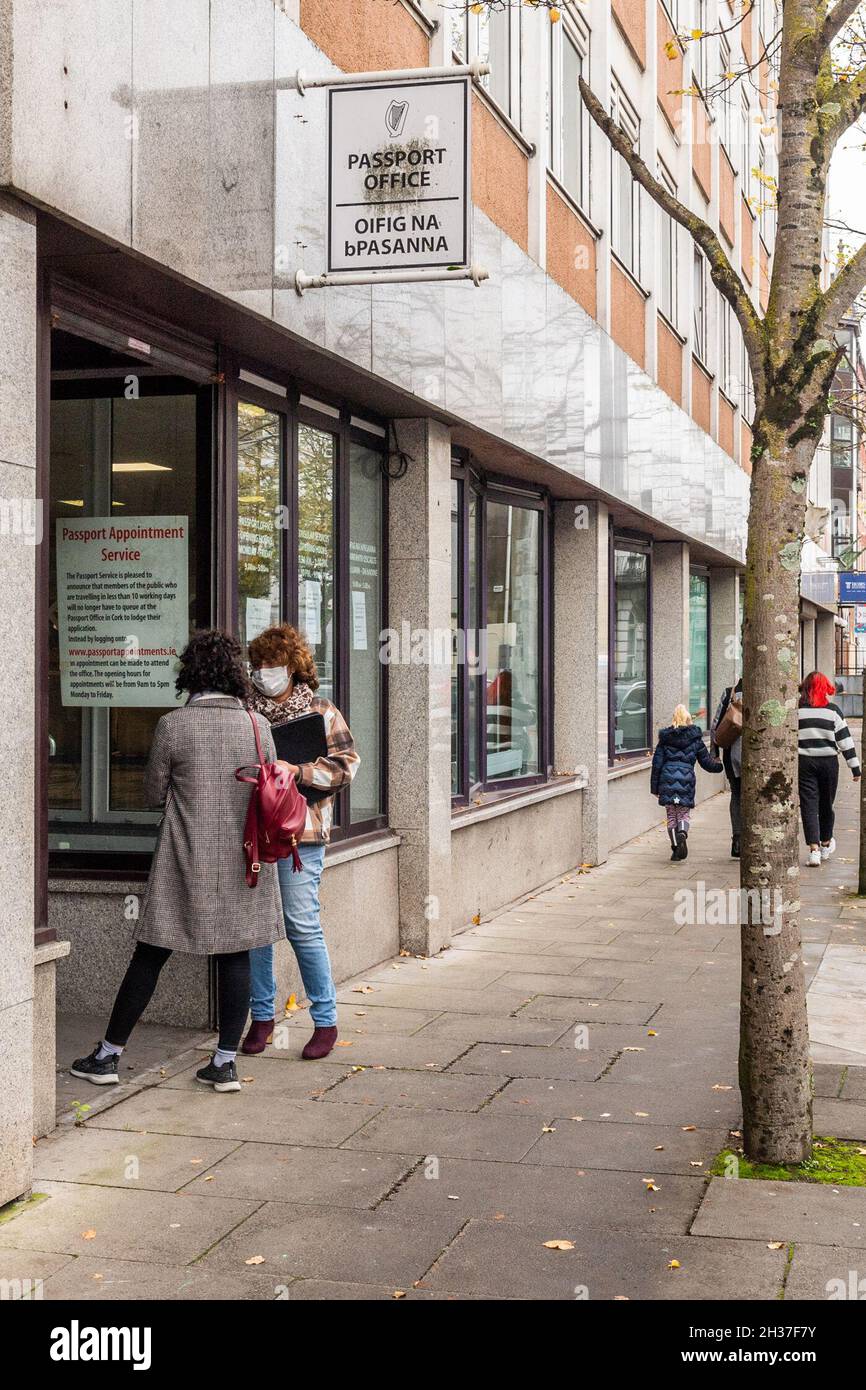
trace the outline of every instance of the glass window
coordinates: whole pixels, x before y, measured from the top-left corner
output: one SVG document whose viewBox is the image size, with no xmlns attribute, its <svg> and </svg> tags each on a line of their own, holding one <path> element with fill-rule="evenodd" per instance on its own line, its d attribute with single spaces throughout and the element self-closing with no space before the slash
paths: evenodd
<svg viewBox="0 0 866 1390">
<path fill-rule="evenodd" d="M 542 686 L 543 632 L 549 605 L 543 587 L 546 508 L 528 506 L 466 477 L 452 481 L 452 795 L 467 799 L 477 788 L 545 776 L 550 759 L 545 749 L 548 724 L 543 703 L 547 695 Z"/>
<path fill-rule="evenodd" d="M 349 720 L 357 747 L 363 751 L 360 766 L 350 788 L 350 820 L 354 825 L 378 817 L 383 808 L 382 765 L 383 666 L 379 659 L 379 635 L 384 627 L 383 599 L 384 585 L 383 501 L 382 455 L 379 451 L 352 440 L 349 450 Z"/>
<path fill-rule="evenodd" d="M 539 624 L 540 540 L 540 514 L 536 511 L 487 500 L 487 550 L 486 621 L 488 664 L 486 676 L 486 761 L 488 781 L 527 777 L 541 772 L 539 738 L 540 629 Z"/>
<path fill-rule="evenodd" d="M 244 646 L 258 634 L 281 620 L 281 555 L 279 519 L 282 493 L 282 416 L 249 402 L 239 402 L 237 412 L 238 488 L 238 616 L 240 640 Z"/>
<path fill-rule="evenodd" d="M 708 700 L 709 696 L 709 635 L 708 630 L 709 608 L 709 579 L 707 575 L 691 574 L 689 594 L 689 658 L 690 664 L 689 709 L 694 721 L 706 730 L 709 722 Z"/>
<path fill-rule="evenodd" d="M 445 9 L 453 56 L 461 63 L 478 60 L 490 64 L 491 71 L 481 79 L 482 84 L 496 103 L 518 124 L 520 117 L 520 58 L 521 20 L 520 7 L 512 4 L 493 5 L 455 4 Z"/>
<path fill-rule="evenodd" d="M 316 662 L 322 696 L 335 701 L 335 547 L 334 524 L 336 442 L 334 434 L 300 423 L 298 429 L 298 625 L 305 635 Z"/>
<path fill-rule="evenodd" d="M 616 542 L 614 549 L 614 574 L 612 660 L 614 684 L 613 715 L 613 750 L 616 755 L 649 747 L 649 664 L 648 621 L 649 556 L 645 551 L 633 549 Z"/>
<path fill-rule="evenodd" d="M 198 515 L 199 469 L 210 469 L 210 392 L 181 377 L 160 374 L 82 339 L 56 330 L 52 336 L 52 396 L 50 426 L 50 561 L 49 565 L 48 766 L 49 846 L 51 851 L 148 853 L 153 847 L 159 815 L 144 802 L 143 777 L 156 723 L 166 710 L 175 707 L 176 654 L 151 650 L 151 643 L 183 644 L 193 624 L 208 617 L 198 606 L 197 559 L 201 523 Z M 75 637 L 86 632 L 90 643 L 106 648 L 106 658 L 89 657 Z M 125 524 L 144 538 L 141 546 L 110 531 Z M 92 521 L 91 531 L 106 529 L 107 546 L 82 539 Z"/>
<path fill-rule="evenodd" d="M 640 190 L 625 160 L 612 150 L 611 154 L 612 206 L 612 250 L 619 260 L 636 278 L 640 278 Z M 628 101 L 618 84 L 614 80 L 611 90 L 612 112 L 614 118 L 635 149 L 640 149 L 640 123 L 634 109 Z"/>
<path fill-rule="evenodd" d="M 707 361 L 707 290 L 706 261 L 702 252 L 696 246 L 694 250 L 693 270 L 693 349 L 697 357 L 706 365 Z"/>
<path fill-rule="evenodd" d="M 677 225 L 669 215 L 659 208 L 659 281 L 658 302 L 660 311 L 672 326 L 676 327 L 677 313 L 678 240 L 677 235 Z M 677 190 L 672 177 L 664 165 L 659 163 L 659 179 L 668 192 L 676 198 Z"/>
<path fill-rule="evenodd" d="M 551 132 L 551 167 L 554 174 L 577 203 L 585 207 L 589 206 L 589 137 L 586 113 L 579 91 L 579 79 L 583 72 L 588 53 L 589 36 L 571 23 L 568 27 L 559 24 L 551 36 L 550 126 Z"/>
</svg>

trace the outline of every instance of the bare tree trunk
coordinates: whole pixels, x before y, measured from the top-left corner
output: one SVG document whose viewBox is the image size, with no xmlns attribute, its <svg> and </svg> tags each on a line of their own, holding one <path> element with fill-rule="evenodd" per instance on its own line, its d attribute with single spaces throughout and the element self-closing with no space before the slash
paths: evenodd
<svg viewBox="0 0 866 1390">
<path fill-rule="evenodd" d="M 814 439 L 790 447 L 783 431 L 764 424 L 765 453 L 755 462 L 751 490 L 744 615 L 743 667 L 744 705 L 741 868 L 742 927 L 741 1031 L 739 1069 L 744 1115 L 744 1144 L 747 1155 L 755 1161 L 794 1163 L 811 1156 L 811 1080 L 804 976 L 799 925 L 799 832 L 797 765 L 797 730 L 800 550 L 802 542 L 806 479 L 814 451 Z"/>
<path fill-rule="evenodd" d="M 859 861 L 858 892 L 861 896 L 866 894 L 866 776 L 861 776 L 859 783 L 860 792 L 859 805 Z M 861 762 L 866 752 L 866 737 L 862 732 L 866 727 L 866 663 L 864 663 L 862 678 L 863 699 L 861 729 Z"/>
</svg>

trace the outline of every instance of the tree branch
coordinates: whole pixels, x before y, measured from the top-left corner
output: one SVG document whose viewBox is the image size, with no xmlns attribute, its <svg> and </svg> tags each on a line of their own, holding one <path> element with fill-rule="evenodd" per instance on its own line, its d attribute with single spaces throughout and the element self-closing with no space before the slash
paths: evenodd
<svg viewBox="0 0 866 1390">
<path fill-rule="evenodd" d="M 851 308 L 857 298 L 866 288 L 866 241 L 838 273 L 822 296 L 822 319 L 828 331 L 834 331 L 840 321 Z"/>
<path fill-rule="evenodd" d="M 670 217 L 686 229 L 707 257 L 713 282 L 733 309 L 740 323 L 752 373 L 756 393 L 762 396 L 765 379 L 766 338 L 764 325 L 739 276 L 735 271 L 717 235 L 706 221 L 686 207 L 657 180 L 623 131 L 605 109 L 593 91 L 581 76 L 579 83 L 582 99 L 591 117 L 605 135 L 613 148 L 624 159 L 636 181 Z"/>
<path fill-rule="evenodd" d="M 838 0 L 835 5 L 826 16 L 818 37 L 819 46 L 823 49 L 828 48 L 854 16 L 863 0 Z"/>
</svg>

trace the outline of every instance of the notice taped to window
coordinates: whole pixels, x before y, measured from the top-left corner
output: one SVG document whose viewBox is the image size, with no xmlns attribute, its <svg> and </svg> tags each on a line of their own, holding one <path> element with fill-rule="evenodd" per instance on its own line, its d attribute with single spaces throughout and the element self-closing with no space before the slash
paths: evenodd
<svg viewBox="0 0 866 1390">
<path fill-rule="evenodd" d="M 58 519 L 56 523 L 56 553 L 61 694 L 63 707 L 107 706 L 170 707 L 178 702 L 175 684 L 178 657 L 189 636 L 188 585 L 188 518 L 184 516 Z"/>
<path fill-rule="evenodd" d="M 458 267 L 469 264 L 469 79 L 460 77 L 395 85 L 337 86 L 329 91 L 329 207 L 328 270 L 332 272 Z"/>
</svg>

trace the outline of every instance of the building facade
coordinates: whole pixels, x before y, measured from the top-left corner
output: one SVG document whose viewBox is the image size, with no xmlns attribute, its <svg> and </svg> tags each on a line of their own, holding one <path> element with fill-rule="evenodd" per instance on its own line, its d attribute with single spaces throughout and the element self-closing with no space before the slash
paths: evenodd
<svg viewBox="0 0 866 1390">
<path fill-rule="evenodd" d="M 313 645 L 324 689 L 347 714 L 362 758 L 361 773 L 340 800 L 323 882 L 323 916 L 338 980 L 398 951 L 433 953 L 464 927 L 657 823 L 647 770 L 656 730 L 683 701 L 702 725 L 738 667 L 753 402 L 740 337 L 690 240 L 638 188 L 582 109 L 576 80 L 582 72 L 667 185 L 717 227 L 759 305 L 765 303 L 772 250 L 772 75 L 765 55 L 773 4 L 753 7 L 738 26 L 726 1 L 595 0 L 564 10 L 559 24 L 530 5 L 497 5 L 489 13 L 404 0 L 79 0 L 0 0 L 0 492 L 4 496 L 0 629 L 3 646 L 4 858 L 0 873 L 0 1063 L 4 1134 L 0 1202 L 28 1190 L 31 1141 L 54 1125 L 54 1009 L 104 1016 L 124 967 L 159 818 L 143 803 L 142 774 L 160 705 L 123 698 L 124 662 L 102 669 L 104 690 L 76 685 L 68 660 L 68 617 L 74 606 L 80 637 L 103 607 L 127 602 L 133 646 L 152 613 L 172 612 L 175 632 L 218 623 L 247 639 L 276 619 L 297 622 Z M 492 66 L 472 92 L 472 258 L 490 274 L 486 283 L 380 284 L 296 292 L 294 271 L 325 266 L 326 92 L 299 91 L 295 75 L 428 67 L 477 58 Z M 207 1026 L 214 1014 L 208 962 L 173 958 L 148 1018 Z M 703 98 L 743 64 L 754 76 L 721 102 Z M 282 990 L 297 988 L 288 949 L 277 955 Z M 157 544 L 140 590 L 131 555 Z M 84 568 L 75 548 L 97 540 L 97 561 Z M 676 38 L 696 28 L 713 35 L 700 45 Z M 718 789 L 700 773 L 700 796 Z"/>
</svg>

